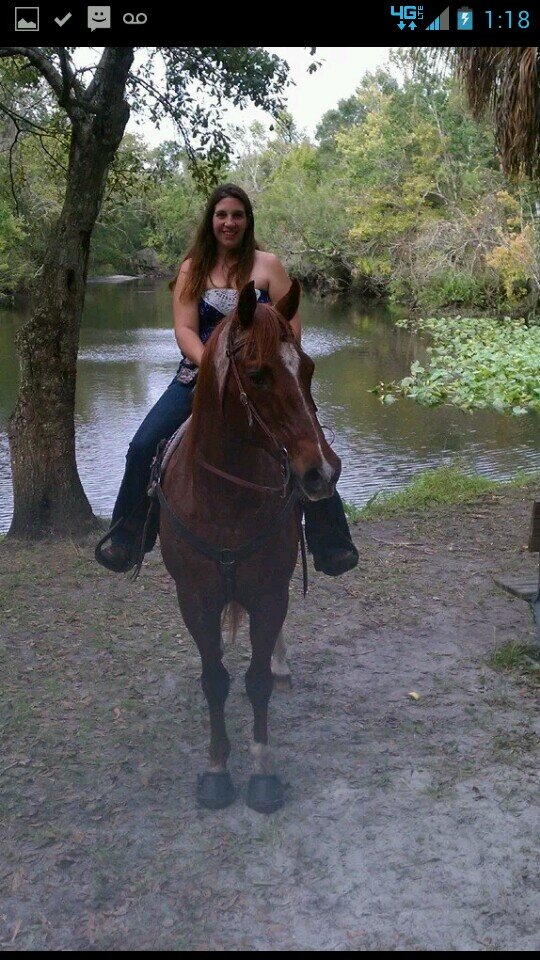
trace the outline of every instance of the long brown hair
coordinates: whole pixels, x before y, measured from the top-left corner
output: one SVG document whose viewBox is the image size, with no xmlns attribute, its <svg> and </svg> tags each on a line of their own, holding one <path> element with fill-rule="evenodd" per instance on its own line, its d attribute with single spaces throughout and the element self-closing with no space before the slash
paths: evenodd
<svg viewBox="0 0 540 960">
<path fill-rule="evenodd" d="M 217 244 L 213 228 L 213 217 L 215 208 L 220 201 L 227 198 L 237 199 L 243 204 L 248 222 L 236 260 L 229 270 L 227 278 L 228 285 L 241 289 L 243 285 L 249 281 L 254 262 L 255 250 L 260 249 L 254 234 L 254 218 L 252 204 L 244 190 L 233 184 L 224 184 L 215 188 L 208 200 L 193 243 L 181 262 L 191 257 L 190 267 L 182 297 L 182 301 L 199 300 L 206 288 L 207 279 L 216 262 Z M 179 271 L 169 285 L 170 290 L 174 288 L 178 277 Z"/>
</svg>

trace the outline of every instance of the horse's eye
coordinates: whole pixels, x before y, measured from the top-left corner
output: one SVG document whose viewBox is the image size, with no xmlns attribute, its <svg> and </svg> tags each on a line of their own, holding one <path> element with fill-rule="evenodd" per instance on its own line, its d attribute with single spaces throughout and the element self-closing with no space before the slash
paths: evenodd
<svg viewBox="0 0 540 960">
<path fill-rule="evenodd" d="M 262 368 L 250 371 L 249 371 L 248 375 L 252 383 L 257 386 L 261 386 L 265 385 L 268 381 L 268 373 Z"/>
</svg>

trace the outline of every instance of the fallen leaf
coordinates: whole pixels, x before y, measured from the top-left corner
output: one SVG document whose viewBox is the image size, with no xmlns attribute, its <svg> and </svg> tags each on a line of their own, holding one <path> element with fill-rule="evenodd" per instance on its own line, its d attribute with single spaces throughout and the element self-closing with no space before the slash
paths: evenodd
<svg viewBox="0 0 540 960">
<path fill-rule="evenodd" d="M 10 889 L 12 893 L 17 892 L 20 888 L 24 877 L 24 873 L 21 869 L 17 869 L 11 878 L 10 885 Z"/>
<path fill-rule="evenodd" d="M 409 692 L 408 697 L 414 700 L 414 701 L 418 701 L 420 700 L 420 696 L 417 692 L 413 691 Z"/>
</svg>

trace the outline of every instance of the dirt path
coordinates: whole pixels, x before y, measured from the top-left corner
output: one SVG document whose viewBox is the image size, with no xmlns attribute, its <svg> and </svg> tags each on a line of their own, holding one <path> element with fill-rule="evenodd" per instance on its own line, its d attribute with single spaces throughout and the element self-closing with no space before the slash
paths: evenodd
<svg viewBox="0 0 540 960">
<path fill-rule="evenodd" d="M 1 543 L 3 757 L 1 761 L 0 942 L 4 949 L 379 949 L 538 949 L 540 908 L 538 774 L 540 712 L 533 679 L 496 671 L 487 664 L 491 653 L 510 641 L 533 642 L 529 607 L 494 588 L 491 577 L 501 569 L 533 568 L 533 559 L 524 554 L 531 490 L 485 498 L 470 505 L 356 525 L 355 536 L 362 557 L 359 568 L 336 581 L 312 573 L 308 600 L 302 600 L 297 569 L 288 624 L 294 691 L 273 696 L 271 729 L 283 776 L 290 784 L 286 807 L 269 819 L 250 811 L 241 800 L 218 814 L 194 807 L 194 782 L 205 761 L 207 723 L 196 652 L 179 618 L 174 591 L 156 551 L 136 584 L 102 570 L 92 560 L 90 545 L 23 550 Z M 228 705 L 232 775 L 242 789 L 249 775 L 250 708 L 242 686 L 248 650 L 243 640 L 226 655 L 234 680 Z"/>
</svg>

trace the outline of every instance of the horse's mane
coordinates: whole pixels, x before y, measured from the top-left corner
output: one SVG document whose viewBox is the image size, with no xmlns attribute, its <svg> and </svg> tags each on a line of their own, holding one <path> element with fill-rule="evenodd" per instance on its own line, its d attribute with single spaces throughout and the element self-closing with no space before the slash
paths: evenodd
<svg viewBox="0 0 540 960">
<path fill-rule="evenodd" d="M 188 462 L 192 462 L 201 426 L 208 413 L 209 398 L 216 393 L 215 358 L 219 337 L 225 326 L 232 326 L 232 341 L 236 347 L 241 346 L 236 354 L 237 358 L 258 368 L 271 361 L 278 351 L 280 342 L 285 340 L 294 341 L 294 334 L 287 322 L 271 304 L 257 304 L 252 324 L 244 331 L 240 326 L 236 309 L 219 323 L 211 335 L 205 347 L 199 370 L 194 396 L 190 427 L 186 437 L 185 457 Z M 221 410 L 213 410 L 212 415 L 221 414 Z"/>
</svg>

